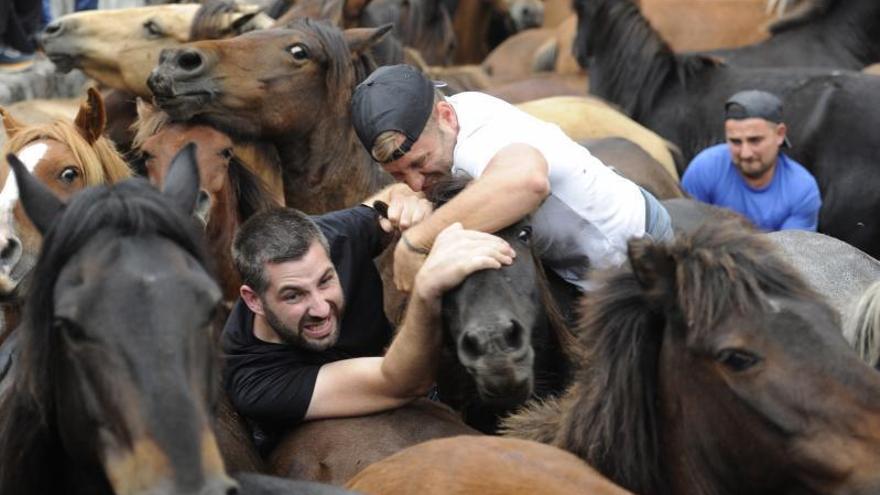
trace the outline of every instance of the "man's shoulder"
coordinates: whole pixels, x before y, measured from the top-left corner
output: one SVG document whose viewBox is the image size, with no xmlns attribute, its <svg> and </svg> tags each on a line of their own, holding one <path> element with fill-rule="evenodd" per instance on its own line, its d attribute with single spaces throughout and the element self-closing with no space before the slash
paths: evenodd
<svg viewBox="0 0 880 495">
<path fill-rule="evenodd" d="M 726 143 L 722 143 L 704 149 L 693 158 L 688 166 L 688 169 L 695 166 L 700 168 L 709 167 L 715 167 L 726 166 L 731 160 L 729 149 Z"/>
<path fill-rule="evenodd" d="M 803 165 L 786 154 L 782 153 L 781 154 L 787 166 L 788 173 L 802 183 L 811 184 L 816 184 L 816 180 L 809 170 Z"/>
</svg>

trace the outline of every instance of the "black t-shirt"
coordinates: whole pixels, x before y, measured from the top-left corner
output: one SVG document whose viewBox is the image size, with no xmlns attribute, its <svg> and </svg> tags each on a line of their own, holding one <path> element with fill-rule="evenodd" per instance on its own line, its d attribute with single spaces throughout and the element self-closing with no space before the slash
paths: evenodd
<svg viewBox="0 0 880 495">
<path fill-rule="evenodd" d="M 253 336 L 254 315 L 241 300 L 237 302 L 225 325 L 222 341 L 225 360 L 224 386 L 236 409 L 260 428 L 267 436 L 272 437 L 302 420 L 310 403 L 319 369 L 323 364 L 353 357 L 380 356 L 391 340 L 392 329 L 384 314 L 381 279 L 373 260 L 383 249 L 383 234 L 379 226 L 377 213 L 370 207 L 360 206 L 312 217 L 328 240 L 331 259 L 337 271 L 345 299 L 338 343 L 325 351 L 315 352 L 287 344 L 266 343 Z"/>
</svg>

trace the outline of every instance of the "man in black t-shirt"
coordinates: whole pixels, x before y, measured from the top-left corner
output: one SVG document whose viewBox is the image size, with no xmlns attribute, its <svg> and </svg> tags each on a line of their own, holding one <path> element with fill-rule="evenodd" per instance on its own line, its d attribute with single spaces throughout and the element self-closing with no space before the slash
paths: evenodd
<svg viewBox="0 0 880 495">
<path fill-rule="evenodd" d="M 256 215 L 240 227 L 233 246 L 234 261 L 242 278 L 241 295 L 223 331 L 223 347 L 226 360 L 223 383 L 235 407 L 265 434 L 263 448 L 271 446 L 279 433 L 302 420 L 367 414 L 396 407 L 424 394 L 432 386 L 440 340 L 440 302 L 443 292 L 459 284 L 469 274 L 480 269 L 495 268 L 512 261 L 513 251 L 503 240 L 491 235 L 463 229 L 457 224 L 446 230 L 419 271 L 402 326 L 385 355 L 381 357 L 393 334 L 383 312 L 381 280 L 372 259 L 384 249 L 383 229 L 405 228 L 428 215 L 430 206 L 407 189 L 404 195 L 399 184 L 373 197 L 389 203 L 389 222 L 382 218 L 383 228 L 376 210 L 364 205 L 311 218 L 293 209 L 278 209 Z"/>
</svg>

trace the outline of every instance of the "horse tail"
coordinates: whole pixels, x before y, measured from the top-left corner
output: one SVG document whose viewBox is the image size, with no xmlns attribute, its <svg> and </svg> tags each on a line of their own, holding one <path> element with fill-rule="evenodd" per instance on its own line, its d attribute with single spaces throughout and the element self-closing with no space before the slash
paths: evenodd
<svg viewBox="0 0 880 495">
<path fill-rule="evenodd" d="M 865 290 L 846 319 L 843 330 L 845 338 L 856 351 L 861 359 L 873 367 L 880 365 L 880 282 L 875 282 Z"/>
</svg>

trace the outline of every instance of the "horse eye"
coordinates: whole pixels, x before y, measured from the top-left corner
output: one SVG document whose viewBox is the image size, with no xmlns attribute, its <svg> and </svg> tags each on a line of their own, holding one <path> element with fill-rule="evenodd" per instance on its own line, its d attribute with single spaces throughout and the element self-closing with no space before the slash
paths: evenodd
<svg viewBox="0 0 880 495">
<path fill-rule="evenodd" d="M 83 331 L 81 327 L 63 318 L 55 317 L 53 323 L 53 327 L 55 331 L 62 332 L 64 336 L 76 341 L 83 341 L 87 339 L 86 335 Z"/>
<path fill-rule="evenodd" d="M 66 184 L 70 184 L 74 182 L 80 175 L 79 171 L 76 167 L 72 166 L 68 166 L 63 169 L 58 176 L 61 181 Z"/>
<path fill-rule="evenodd" d="M 220 154 L 224 159 L 229 160 L 233 158 L 234 153 L 232 148 L 226 148 L 221 151 Z"/>
<path fill-rule="evenodd" d="M 152 20 L 147 20 L 143 25 L 144 28 L 149 36 L 157 37 L 159 36 L 163 36 L 164 34 L 163 30 Z"/>
<path fill-rule="evenodd" d="M 738 349 L 723 349 L 717 354 L 716 359 L 718 362 L 735 372 L 742 372 L 752 367 L 761 361 L 760 357 L 750 352 Z"/>
<path fill-rule="evenodd" d="M 530 226 L 524 226 L 517 234 L 517 239 L 524 243 L 528 243 L 531 238 L 532 230 Z"/>
<path fill-rule="evenodd" d="M 309 58 L 309 54 L 304 45 L 300 44 L 295 44 L 289 48 L 289 51 L 293 57 L 297 61 L 304 61 Z"/>
</svg>

